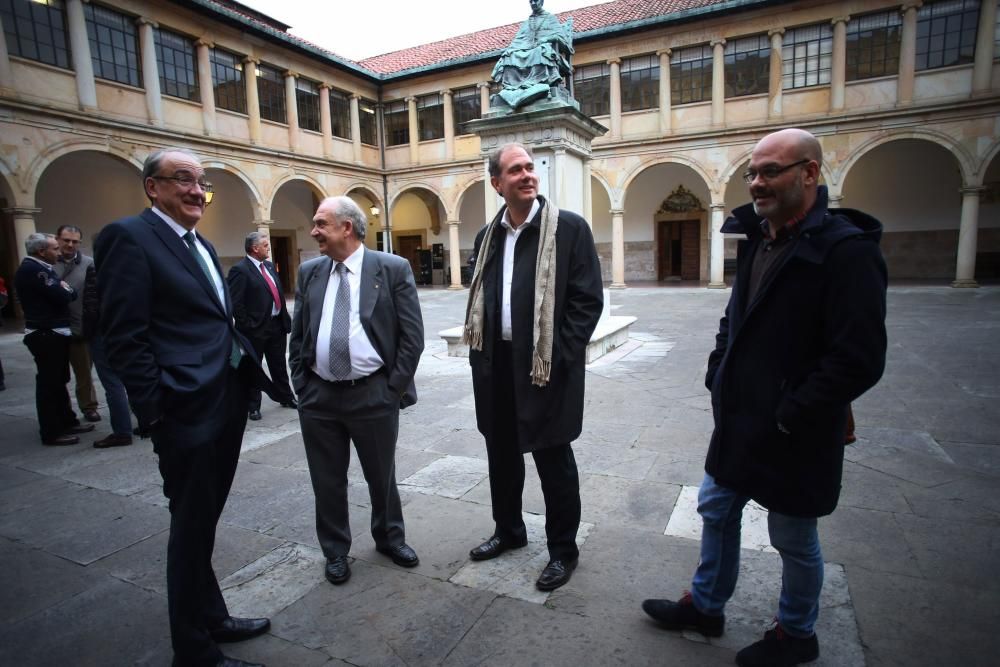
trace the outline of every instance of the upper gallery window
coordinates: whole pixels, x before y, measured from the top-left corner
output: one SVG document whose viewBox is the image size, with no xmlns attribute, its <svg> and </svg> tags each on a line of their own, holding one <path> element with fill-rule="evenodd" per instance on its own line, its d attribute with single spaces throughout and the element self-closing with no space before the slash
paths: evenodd
<svg viewBox="0 0 1000 667">
<path fill-rule="evenodd" d="M 623 59 L 620 70 L 622 105 L 623 112 L 657 108 L 659 104 L 659 88 L 660 74 L 659 57 L 655 55 L 642 55 Z"/>
<path fill-rule="evenodd" d="M 832 52 L 832 28 L 829 22 L 786 30 L 782 42 L 782 86 L 784 90 L 818 85 L 829 84 L 831 80 Z"/>
<path fill-rule="evenodd" d="M 846 80 L 851 81 L 898 74 L 902 20 L 899 12 L 895 10 L 859 16 L 851 19 L 846 28 Z"/>
<path fill-rule="evenodd" d="M 605 62 L 587 65 L 577 66 L 573 74 L 573 87 L 575 97 L 580 104 L 580 111 L 590 117 L 610 114 L 610 72 L 609 67 Z"/>
<path fill-rule="evenodd" d="M 142 85 L 137 32 L 134 17 L 125 15 L 111 9 L 91 3 L 83 4 L 93 68 L 96 77 L 138 87 Z"/>
<path fill-rule="evenodd" d="M 246 89 L 243 74 L 244 64 L 241 57 L 233 53 L 217 48 L 212 48 L 209 53 L 210 62 L 212 73 L 215 104 L 219 108 L 242 113 L 247 113 L 246 96 Z M 247 65 L 252 69 L 254 64 Z"/>
<path fill-rule="evenodd" d="M 917 12 L 916 67 L 917 71 L 973 62 L 979 14 L 979 0 L 946 0 L 924 4 Z"/>
<path fill-rule="evenodd" d="M 190 100 L 200 100 L 194 43 L 190 38 L 158 27 L 154 32 L 154 42 L 160 79 L 161 93 Z"/>
<path fill-rule="evenodd" d="M 725 98 L 767 93 L 769 88 L 770 41 L 766 35 L 756 35 L 727 41 L 724 48 Z"/>
<path fill-rule="evenodd" d="M 671 57 L 671 96 L 673 104 L 685 104 L 711 100 L 712 88 L 713 50 L 708 44 L 676 50 Z"/>
<path fill-rule="evenodd" d="M 70 69 L 70 51 L 66 27 L 64 3 L 60 0 L 49 0 L 43 4 L 29 0 L 0 0 L 0 20 L 3 24 L 7 46 L 10 55 L 14 55 L 63 68 Z"/>
</svg>

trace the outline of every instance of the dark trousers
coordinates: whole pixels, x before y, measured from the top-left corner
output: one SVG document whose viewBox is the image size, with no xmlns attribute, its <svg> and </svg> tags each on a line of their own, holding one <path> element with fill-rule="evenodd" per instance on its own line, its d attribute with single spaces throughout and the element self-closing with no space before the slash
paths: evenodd
<svg viewBox="0 0 1000 667">
<path fill-rule="evenodd" d="M 495 374 L 495 413 L 493 437 L 486 440 L 493 515 L 496 526 L 495 532 L 504 541 L 522 543 L 526 538 L 526 530 L 522 515 L 522 496 L 525 477 L 525 467 L 516 427 L 517 417 L 513 378 L 511 347 L 510 342 L 497 342 L 495 369 L 508 369 Z M 579 554 L 575 539 L 579 527 L 581 512 L 578 471 L 570 443 L 559 443 L 532 452 L 541 483 L 546 509 L 546 535 L 550 560 L 575 560 Z"/>
<path fill-rule="evenodd" d="M 48 440 L 59 436 L 76 423 L 76 417 L 72 410 L 66 385 L 70 379 L 69 360 L 70 337 L 61 335 L 48 330 L 37 330 L 25 336 L 24 343 L 30 351 L 36 364 L 36 408 L 42 440 Z"/>
<path fill-rule="evenodd" d="M 265 328 L 263 335 L 247 336 L 263 366 L 265 360 L 279 403 L 289 403 L 295 398 L 289 383 L 286 360 L 287 336 L 278 317 L 271 317 Z M 262 403 L 262 393 L 260 389 L 255 388 L 251 390 L 248 411 L 259 411 Z"/>
<path fill-rule="evenodd" d="M 171 517 L 167 556 L 167 584 L 168 606 L 175 665 L 214 665 L 223 655 L 208 631 L 228 617 L 228 611 L 212 566 L 216 529 L 233 481 L 247 418 L 246 403 L 250 376 L 246 361 L 240 371 L 231 371 L 227 384 L 225 406 L 227 417 L 224 428 L 216 438 L 199 442 L 181 441 L 172 430 L 172 416 L 168 414 L 151 435 L 158 456 L 164 494 L 168 498 Z"/>
<path fill-rule="evenodd" d="M 349 554 L 352 540 L 349 524 L 347 474 L 350 459 L 350 445 L 353 441 L 369 491 L 371 506 L 371 533 L 378 548 L 401 546 L 405 540 L 403 516 L 395 476 L 395 449 L 398 432 L 399 396 L 388 387 L 386 373 L 378 372 L 363 383 L 352 386 L 327 382 L 309 371 L 308 380 L 299 395 L 300 421 L 316 503 L 316 523 L 319 542 L 326 558 Z"/>
</svg>

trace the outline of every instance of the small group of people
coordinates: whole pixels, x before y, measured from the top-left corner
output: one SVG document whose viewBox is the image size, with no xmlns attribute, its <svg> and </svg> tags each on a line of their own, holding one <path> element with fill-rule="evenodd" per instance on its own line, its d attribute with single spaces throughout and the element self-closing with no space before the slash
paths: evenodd
<svg viewBox="0 0 1000 667">
<path fill-rule="evenodd" d="M 144 164 L 142 180 L 151 208 L 103 228 L 96 244 L 100 354 L 124 384 L 141 434 L 153 440 L 171 516 L 166 586 L 175 665 L 251 666 L 224 654 L 218 644 L 257 637 L 270 629 L 270 619 L 231 617 L 211 564 L 216 527 L 233 481 L 247 420 L 260 417 L 261 392 L 298 413 L 315 498 L 316 528 L 328 582 L 343 586 L 351 577 L 347 471 L 352 441 L 369 489 L 374 548 L 399 567 L 418 567 L 420 558 L 408 543 L 394 471 L 400 411 L 418 400 L 414 380 L 425 337 L 415 280 L 407 260 L 366 247 L 367 217 L 346 195 L 320 201 L 309 231 L 321 254 L 299 267 L 293 315 L 288 314 L 265 234 L 251 233 L 245 240 L 246 257 L 225 278 L 215 249 L 196 229 L 211 190 L 199 158 L 182 148 L 155 151 Z M 880 224 L 861 212 L 828 208 L 825 188 L 818 183 L 822 152 L 815 136 L 791 128 L 768 135 L 755 146 L 746 175 L 753 203 L 735 211 L 723 231 L 742 234 L 732 295 L 720 323 L 706 378 L 716 420 L 697 508 L 703 520 L 701 557 L 689 591 L 677 600 L 649 599 L 641 607 L 664 628 L 720 636 L 725 630 L 724 608 L 737 583 L 742 509 L 751 498 L 769 510 L 770 539 L 782 558 L 783 574 L 775 627 L 736 656 L 743 667 L 808 663 L 820 654 L 815 626 L 823 573 L 816 518 L 833 512 L 838 500 L 849 403 L 877 382 L 884 367 L 886 270 L 878 246 Z M 586 348 L 603 308 L 600 263 L 588 221 L 538 194 L 539 180 L 529 148 L 508 143 L 489 157 L 490 184 L 505 204 L 477 235 L 462 339 L 468 342 L 478 428 L 485 438 L 494 526 L 468 557 L 480 562 L 528 544 L 521 503 L 526 453 L 531 452 L 544 494 L 548 562 L 535 583 L 538 590 L 553 591 L 569 582 L 579 562 L 580 489 L 572 442 L 582 433 Z M 65 413 L 66 373 L 43 375 L 42 365 L 57 356 L 68 369 L 70 319 L 65 310 L 79 293 L 58 274 L 55 238 L 40 236 L 29 249 L 34 284 L 46 306 L 31 311 L 26 342 L 39 363 L 39 397 L 58 404 L 45 439 L 63 437 L 77 427 Z M 287 335 L 290 386 L 284 358 Z"/>
<path fill-rule="evenodd" d="M 61 225 L 55 235 L 38 233 L 29 235 L 25 241 L 26 256 L 15 274 L 14 286 L 24 312 L 25 330 L 24 344 L 29 348 L 36 365 L 36 409 L 41 440 L 44 445 L 61 446 L 78 444 L 80 434 L 92 432 L 101 417 L 91 370 L 95 368 L 105 391 L 112 429 L 111 434 L 92 443 L 96 449 L 132 445 L 132 423 L 125 389 L 108 362 L 97 327 L 100 309 L 94 260 L 81 251 L 82 231 L 74 225 Z M 75 391 L 80 417 L 73 411 L 67 387 L 71 367 L 75 380 Z"/>
</svg>

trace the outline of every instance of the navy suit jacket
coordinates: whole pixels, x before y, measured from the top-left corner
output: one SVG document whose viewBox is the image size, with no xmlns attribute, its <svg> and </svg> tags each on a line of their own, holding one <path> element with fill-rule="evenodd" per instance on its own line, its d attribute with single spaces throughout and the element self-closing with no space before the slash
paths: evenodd
<svg viewBox="0 0 1000 667">
<path fill-rule="evenodd" d="M 250 337 L 262 337 L 270 320 L 274 303 L 272 294 L 262 274 L 249 258 L 245 257 L 230 269 L 227 280 L 233 304 L 233 312 L 237 328 Z M 283 330 L 287 335 L 291 329 L 291 320 L 283 297 L 282 284 L 271 262 L 265 261 L 262 264 L 275 284 L 281 301 L 281 308 L 277 316 L 281 319 Z"/>
<path fill-rule="evenodd" d="M 269 394 L 274 391 L 248 341 L 235 329 L 230 298 L 223 279 L 225 302 L 220 304 L 216 290 L 182 239 L 150 208 L 138 215 L 107 224 L 94 242 L 102 313 L 100 324 L 111 364 L 125 385 L 141 430 L 161 419 L 180 443 L 192 444 L 211 441 L 222 431 L 228 413 L 225 402 L 231 347 L 234 336 L 254 365 L 254 382 Z M 214 247 L 199 235 L 200 242 L 208 249 L 219 276 L 223 275 Z"/>
</svg>

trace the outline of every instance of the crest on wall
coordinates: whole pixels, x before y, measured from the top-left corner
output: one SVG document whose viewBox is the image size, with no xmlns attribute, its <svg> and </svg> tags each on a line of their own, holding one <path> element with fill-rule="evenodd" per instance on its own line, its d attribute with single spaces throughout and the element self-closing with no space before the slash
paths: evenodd
<svg viewBox="0 0 1000 667">
<path fill-rule="evenodd" d="M 704 207 L 699 198 L 681 184 L 662 202 L 657 213 L 681 213 L 691 211 L 705 211 Z"/>
</svg>

